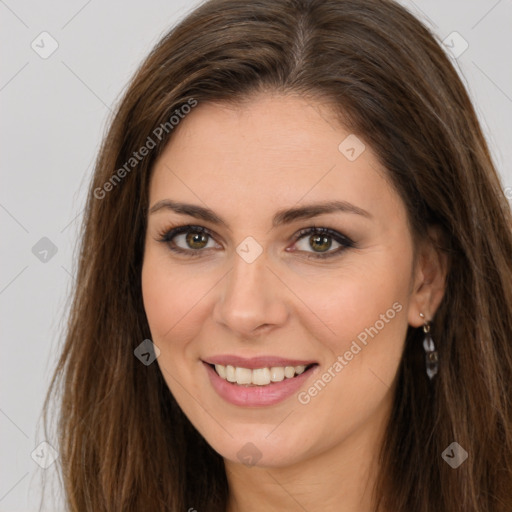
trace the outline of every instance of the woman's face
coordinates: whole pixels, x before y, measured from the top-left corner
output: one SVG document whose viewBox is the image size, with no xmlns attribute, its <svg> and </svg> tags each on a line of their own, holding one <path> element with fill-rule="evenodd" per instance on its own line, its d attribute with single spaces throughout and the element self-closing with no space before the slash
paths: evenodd
<svg viewBox="0 0 512 512">
<path fill-rule="evenodd" d="M 142 274 L 143 300 L 153 340 L 160 352 L 157 362 L 170 389 L 185 414 L 213 448 L 228 461 L 277 467 L 305 461 L 326 453 L 335 454 L 350 443 L 356 450 L 381 431 L 390 409 L 393 386 L 408 325 L 421 326 L 413 266 L 413 246 L 402 201 L 385 179 L 383 171 L 370 147 L 338 125 L 326 107 L 294 96 L 260 95 L 236 108 L 218 104 L 199 104 L 180 124 L 155 166 L 150 184 L 148 225 Z M 177 227 L 185 229 L 174 234 L 168 231 Z M 222 378 L 212 367 L 217 362 Z"/>
</svg>

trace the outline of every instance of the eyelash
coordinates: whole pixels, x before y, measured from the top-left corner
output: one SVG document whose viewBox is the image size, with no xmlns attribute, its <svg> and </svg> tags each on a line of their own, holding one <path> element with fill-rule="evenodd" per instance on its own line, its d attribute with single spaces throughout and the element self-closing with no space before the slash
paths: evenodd
<svg viewBox="0 0 512 512">
<path fill-rule="evenodd" d="M 337 250 L 320 253 L 313 253 L 305 257 L 315 259 L 325 259 L 336 256 L 343 252 L 347 249 L 356 247 L 356 244 L 348 237 L 334 230 L 328 228 L 312 226 L 301 230 L 294 236 L 294 243 L 307 236 L 316 235 L 323 235 L 333 239 L 341 245 Z M 180 234 L 187 233 L 204 234 L 214 239 L 213 234 L 205 227 L 194 225 L 185 225 L 173 228 L 167 228 L 159 232 L 157 241 L 167 244 L 170 250 L 176 253 L 185 254 L 190 257 L 199 257 L 203 250 L 183 249 L 173 244 L 172 239 Z"/>
</svg>

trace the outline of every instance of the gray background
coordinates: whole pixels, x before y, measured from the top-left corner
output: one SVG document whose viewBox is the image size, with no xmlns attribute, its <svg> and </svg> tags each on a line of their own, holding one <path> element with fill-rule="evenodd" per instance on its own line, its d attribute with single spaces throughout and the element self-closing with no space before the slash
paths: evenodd
<svg viewBox="0 0 512 512">
<path fill-rule="evenodd" d="M 165 32 L 198 2 L 151 0 L 130 4 L 116 0 L 82 0 L 37 2 L 33 0 L 0 0 L 2 24 L 0 89 L 2 150 L 0 154 L 2 179 L 0 198 L 1 239 L 0 302 L 2 322 L 0 372 L 0 511 L 37 511 L 41 494 L 40 478 L 44 476 L 58 488 L 56 479 L 58 460 L 44 470 L 35 461 L 45 465 L 51 462 L 51 447 L 39 445 L 44 439 L 40 421 L 41 406 L 59 350 L 75 267 L 73 255 L 92 166 L 113 105 L 142 59 Z M 510 141 L 512 130 L 512 69 L 510 55 L 512 43 L 512 0 L 416 0 L 403 2 L 441 38 L 459 52 L 465 39 L 470 46 L 454 60 L 475 105 L 508 197 L 512 198 L 512 151 Z M 39 54 L 51 50 L 51 39 L 39 35 L 46 30 L 58 44 L 57 50 L 45 59 Z M 63 510 L 57 495 L 48 498 L 45 510 Z M 43 253 L 49 244 L 46 237 L 57 252 Z M 451 35 L 456 30 L 463 40 Z"/>
</svg>

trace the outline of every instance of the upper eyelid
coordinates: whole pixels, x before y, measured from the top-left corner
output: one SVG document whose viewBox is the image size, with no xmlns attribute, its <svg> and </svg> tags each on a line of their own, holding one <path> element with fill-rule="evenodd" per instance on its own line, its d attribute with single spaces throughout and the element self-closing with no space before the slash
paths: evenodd
<svg viewBox="0 0 512 512">
<path fill-rule="evenodd" d="M 180 225 L 163 230 L 159 232 L 163 238 L 164 237 L 172 233 L 172 238 L 190 232 L 204 233 L 216 240 L 218 236 L 215 232 L 203 226 L 189 224 L 191 225 Z"/>
</svg>

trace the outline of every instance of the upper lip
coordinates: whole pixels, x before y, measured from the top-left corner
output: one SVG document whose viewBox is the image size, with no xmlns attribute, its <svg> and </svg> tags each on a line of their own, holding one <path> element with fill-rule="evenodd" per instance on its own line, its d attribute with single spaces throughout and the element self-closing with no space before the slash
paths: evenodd
<svg viewBox="0 0 512 512">
<path fill-rule="evenodd" d="M 264 355 L 250 358 L 246 358 L 233 355 L 217 355 L 202 360 L 209 364 L 217 364 L 225 366 L 229 365 L 237 367 L 241 367 L 251 369 L 255 369 L 269 367 L 306 366 L 316 363 L 316 361 L 310 360 L 287 359 L 280 357 Z"/>
</svg>

